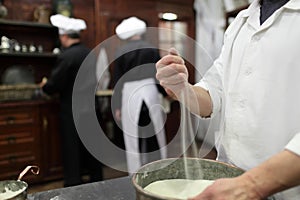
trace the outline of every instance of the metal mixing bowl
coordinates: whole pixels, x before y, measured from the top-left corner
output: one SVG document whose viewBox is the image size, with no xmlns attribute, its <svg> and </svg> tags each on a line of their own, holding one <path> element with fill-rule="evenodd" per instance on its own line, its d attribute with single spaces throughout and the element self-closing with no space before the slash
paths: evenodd
<svg viewBox="0 0 300 200">
<path fill-rule="evenodd" d="M 0 199 L 7 200 L 26 200 L 28 184 L 26 182 L 18 180 L 7 180 L 3 181 L 0 181 Z M 9 198 L 1 197 L 1 195 L 5 194 L 5 191 L 8 190 L 15 193 L 14 195 L 10 195 L 10 197 Z"/>
<path fill-rule="evenodd" d="M 167 200 L 167 198 L 157 195 L 156 195 L 144 190 L 146 186 L 153 182 L 161 180 L 174 179 L 186 179 L 185 167 L 184 158 L 172 158 L 160 160 L 147 164 L 143 166 L 134 174 L 132 178 L 132 182 L 136 191 L 136 200 Z M 209 180 L 213 180 L 221 178 L 226 178 L 235 177 L 241 175 L 245 171 L 241 169 L 225 163 L 220 162 L 213 160 L 194 158 L 186 158 L 186 165 L 190 173 L 191 173 L 189 177 L 192 177 L 193 180 L 202 179 Z M 202 174 L 199 173 L 199 166 L 201 166 Z"/>
<path fill-rule="evenodd" d="M 26 200 L 27 196 L 27 194 L 28 184 L 25 182 L 21 180 L 25 174 L 29 171 L 36 175 L 39 174 L 39 168 L 40 167 L 32 165 L 34 166 L 27 166 L 19 175 L 17 180 L 8 180 L 0 181 L 0 200 Z"/>
</svg>

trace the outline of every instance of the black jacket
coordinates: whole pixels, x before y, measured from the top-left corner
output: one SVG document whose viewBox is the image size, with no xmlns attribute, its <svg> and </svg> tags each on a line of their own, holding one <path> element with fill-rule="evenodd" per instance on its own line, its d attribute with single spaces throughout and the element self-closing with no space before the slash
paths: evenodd
<svg viewBox="0 0 300 200">
<path fill-rule="evenodd" d="M 78 71 L 82 63 L 90 51 L 87 47 L 80 43 L 76 43 L 65 49 L 58 57 L 56 63 L 48 80 L 46 84 L 43 88 L 43 91 L 48 94 L 51 95 L 55 93 L 59 93 L 61 106 L 63 113 L 67 112 L 72 114 L 72 97 L 73 87 L 76 77 Z"/>
<path fill-rule="evenodd" d="M 114 63 L 113 80 L 114 91 L 114 95 L 117 95 L 115 103 L 116 108 L 120 109 L 121 105 L 122 93 L 121 93 L 123 86 L 125 82 L 140 80 L 148 78 L 153 78 L 156 80 L 155 75 L 156 77 L 156 69 L 155 64 L 160 58 L 159 50 L 145 41 L 141 40 L 134 40 L 130 41 L 116 52 L 116 58 Z M 158 90 L 164 95 L 166 94 L 163 88 L 157 83 Z"/>
</svg>

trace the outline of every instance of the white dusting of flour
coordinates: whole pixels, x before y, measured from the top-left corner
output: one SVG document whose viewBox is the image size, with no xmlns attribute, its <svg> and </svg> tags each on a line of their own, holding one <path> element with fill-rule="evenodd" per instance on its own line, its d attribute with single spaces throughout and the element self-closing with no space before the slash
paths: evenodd
<svg viewBox="0 0 300 200">
<path fill-rule="evenodd" d="M 213 180 L 198 180 L 178 179 L 166 179 L 168 180 L 157 181 L 150 184 L 143 189 L 153 194 L 162 196 L 167 198 L 173 199 L 171 198 L 180 199 L 187 199 L 195 196 L 202 192 L 203 190 L 214 182 Z"/>
<path fill-rule="evenodd" d="M 4 200 L 12 198 L 21 193 L 27 188 L 25 187 L 20 189 L 16 191 L 13 191 L 8 188 L 9 187 L 6 187 L 4 188 L 5 192 L 0 192 L 0 200 Z"/>
</svg>

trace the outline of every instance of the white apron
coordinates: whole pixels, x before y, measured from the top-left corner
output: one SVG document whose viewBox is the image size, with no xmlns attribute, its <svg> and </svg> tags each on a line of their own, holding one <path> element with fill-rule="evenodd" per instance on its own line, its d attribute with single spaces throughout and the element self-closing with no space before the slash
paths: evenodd
<svg viewBox="0 0 300 200">
<path fill-rule="evenodd" d="M 147 106 L 149 110 L 149 115 L 153 123 L 156 137 L 159 145 L 161 158 L 166 158 L 167 154 L 165 144 L 166 146 L 166 139 L 164 127 L 164 121 L 161 103 L 158 91 L 153 78 L 143 79 L 143 80 L 127 82 L 124 85 L 122 92 L 122 108 L 121 112 L 122 126 L 126 151 L 126 154 L 128 171 L 130 174 L 135 172 L 142 164 L 140 157 L 139 146 L 138 141 L 139 137 L 138 132 L 138 125 L 139 117 L 143 100 Z"/>
</svg>

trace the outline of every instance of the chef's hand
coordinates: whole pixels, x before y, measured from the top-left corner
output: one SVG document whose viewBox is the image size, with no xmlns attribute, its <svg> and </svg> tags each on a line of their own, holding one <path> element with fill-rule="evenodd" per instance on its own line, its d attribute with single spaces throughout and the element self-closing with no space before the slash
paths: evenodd
<svg viewBox="0 0 300 200">
<path fill-rule="evenodd" d="M 180 97 L 181 91 L 187 86 L 188 82 L 188 72 L 183 59 L 180 57 L 176 49 L 172 48 L 169 50 L 169 54 L 160 59 L 156 64 L 157 74 L 156 72 L 156 77 L 164 88 L 168 95 L 175 99 L 179 99 Z"/>
<path fill-rule="evenodd" d="M 201 193 L 193 198 L 189 199 L 190 200 L 263 200 L 260 195 L 255 189 L 256 188 L 254 183 L 249 177 L 245 176 L 238 176 L 240 177 L 232 178 L 228 178 L 220 179 L 216 180 L 213 184 L 209 186 Z"/>
</svg>

